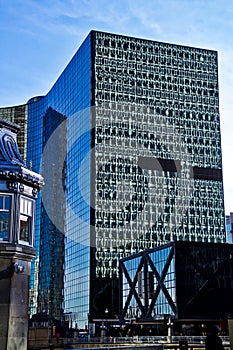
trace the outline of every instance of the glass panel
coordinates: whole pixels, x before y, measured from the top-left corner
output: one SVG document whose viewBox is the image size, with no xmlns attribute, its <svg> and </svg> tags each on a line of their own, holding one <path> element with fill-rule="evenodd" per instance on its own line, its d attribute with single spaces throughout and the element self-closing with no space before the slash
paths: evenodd
<svg viewBox="0 0 233 350">
<path fill-rule="evenodd" d="M 7 240 L 8 240 L 9 224 L 9 213 L 7 212 L 0 211 L 0 239 Z"/>
<path fill-rule="evenodd" d="M 32 201 L 29 200 L 25 198 L 21 198 L 20 203 L 20 212 L 24 214 L 32 216 Z"/>
<path fill-rule="evenodd" d="M 0 198 L 0 210 L 3 209 L 1 210 L 6 210 L 6 211 L 10 210 L 10 205 L 11 201 L 10 203 L 11 199 L 10 196 L 1 195 Z"/>
<path fill-rule="evenodd" d="M 31 218 L 25 215 L 20 215 L 20 233 L 19 240 L 26 242 L 29 242 L 31 223 Z"/>
<path fill-rule="evenodd" d="M 10 229 L 9 226 L 10 210 L 11 198 L 10 196 L 2 195 L 0 197 L 0 239 L 3 240 L 8 240 L 9 232 Z"/>
<path fill-rule="evenodd" d="M 9 211 L 10 209 L 11 200 L 10 196 L 6 196 L 4 197 L 5 201 L 4 205 L 5 203 L 5 209 Z"/>
</svg>

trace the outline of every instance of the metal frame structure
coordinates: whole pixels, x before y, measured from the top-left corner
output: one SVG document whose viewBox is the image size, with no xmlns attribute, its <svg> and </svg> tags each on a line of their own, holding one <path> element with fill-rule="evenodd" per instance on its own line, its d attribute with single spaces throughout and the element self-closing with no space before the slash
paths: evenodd
<svg viewBox="0 0 233 350">
<path fill-rule="evenodd" d="M 165 278 L 174 256 L 174 248 L 173 246 L 168 255 L 161 274 L 159 273 L 155 265 L 150 257 L 148 253 L 150 251 L 145 251 L 140 254 L 141 258 L 137 269 L 132 281 L 130 276 L 124 263 L 124 259 L 120 261 L 120 266 L 130 286 L 130 290 L 123 310 L 120 317 L 122 320 L 125 316 L 133 294 L 138 304 L 138 306 L 142 314 L 142 318 L 148 319 L 152 317 L 152 312 L 158 298 L 160 291 L 162 291 L 166 298 L 175 315 L 177 311 L 176 305 L 173 301 L 164 283 Z M 143 305 L 137 292 L 135 288 L 138 281 L 138 274 L 143 267 L 144 281 L 147 281 L 148 267 L 149 265 L 155 277 L 157 282 L 157 286 L 150 301 L 148 297 L 148 286 L 146 282 L 144 286 L 145 296 L 145 305 Z"/>
<path fill-rule="evenodd" d="M 233 297 L 233 287 L 231 282 L 233 278 L 232 244 L 193 242 L 180 242 L 176 241 L 138 253 L 120 260 L 121 282 L 121 303 L 120 322 L 133 319 L 137 322 L 146 322 L 160 320 L 164 320 L 169 316 L 177 320 L 227 320 L 228 315 L 232 312 L 233 308 L 232 295 Z"/>
</svg>

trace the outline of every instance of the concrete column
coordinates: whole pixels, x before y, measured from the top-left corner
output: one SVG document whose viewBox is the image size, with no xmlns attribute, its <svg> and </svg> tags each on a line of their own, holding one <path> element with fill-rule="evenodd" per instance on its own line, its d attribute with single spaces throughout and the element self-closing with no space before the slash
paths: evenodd
<svg viewBox="0 0 233 350">
<path fill-rule="evenodd" d="M 13 244 L 7 246 L 0 244 L 0 321 L 0 350 L 27 350 L 28 326 L 28 311 L 29 283 L 31 263 L 32 258 L 35 256 L 35 249 L 31 247 L 21 247 Z"/>
</svg>

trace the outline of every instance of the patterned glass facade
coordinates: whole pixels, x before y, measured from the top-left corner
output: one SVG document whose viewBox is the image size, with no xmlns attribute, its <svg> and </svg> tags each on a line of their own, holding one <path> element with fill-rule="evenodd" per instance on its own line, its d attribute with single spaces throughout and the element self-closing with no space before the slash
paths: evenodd
<svg viewBox="0 0 233 350">
<path fill-rule="evenodd" d="M 174 240 L 212 242 L 225 242 L 224 214 L 218 88 L 218 74 L 217 53 L 212 51 L 113 35 L 105 33 L 94 33 L 95 113 L 96 129 L 95 138 L 95 163 L 96 167 L 95 200 L 96 278 L 106 279 L 106 284 L 118 277 L 118 261 L 121 257 Z M 112 316 L 117 311 L 113 308 L 114 303 L 109 300 L 101 285 L 103 297 L 98 294 L 103 311 L 107 306 Z"/>
<path fill-rule="evenodd" d="M 19 147 L 20 154 L 24 161 L 26 161 L 27 143 L 27 128 L 28 124 L 27 111 L 27 105 L 20 105 L 22 106 L 8 107 L 4 108 L 0 108 L 0 118 L 16 123 L 20 126 L 20 130 L 17 137 L 18 149 Z"/>
<path fill-rule="evenodd" d="M 227 243 L 233 243 L 233 214 L 232 211 L 228 216 L 227 214 L 225 218 L 226 226 L 226 239 Z"/>
<path fill-rule="evenodd" d="M 218 89 L 218 70 L 217 53 L 212 51 L 92 31 L 88 36 L 46 97 L 31 99 L 24 107 L 24 128 L 25 142 L 22 152 L 26 157 L 29 168 L 37 172 L 45 171 L 48 185 L 37 202 L 36 221 L 36 241 L 37 257 L 34 262 L 31 283 L 31 302 L 39 310 L 45 309 L 58 317 L 64 313 L 80 327 L 84 327 L 89 319 L 101 317 L 107 307 L 109 318 L 119 314 L 119 258 L 175 240 L 211 242 L 225 242 L 225 233 Z M 59 153 L 52 165 L 54 176 L 45 170 L 43 157 Z M 0 109 L 2 117 L 11 110 L 12 119 L 15 107 Z M 64 142 L 55 142 L 53 136 L 57 129 L 61 141 L 65 132 Z M 51 194 L 50 199 L 57 204 L 48 205 L 46 193 Z M 54 288 L 64 289 L 55 297 Z M 55 149 L 54 153 L 47 153 L 46 149 Z M 50 309 L 51 304 L 57 305 Z M 38 267 L 40 272 L 38 281 Z"/>
</svg>

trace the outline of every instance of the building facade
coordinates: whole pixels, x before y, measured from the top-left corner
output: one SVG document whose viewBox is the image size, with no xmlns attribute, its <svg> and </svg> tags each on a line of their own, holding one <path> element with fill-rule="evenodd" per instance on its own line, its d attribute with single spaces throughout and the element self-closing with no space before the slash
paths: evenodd
<svg viewBox="0 0 233 350">
<path fill-rule="evenodd" d="M 227 243 L 233 243 L 233 214 L 231 211 L 230 214 L 225 216 L 226 224 L 226 239 Z"/>
<path fill-rule="evenodd" d="M 38 254 L 32 280 L 32 304 L 37 306 L 37 310 L 45 309 L 56 316 L 67 315 L 74 324 L 84 327 L 93 319 L 103 316 L 107 308 L 109 317 L 119 317 L 119 258 L 172 241 L 225 242 L 225 228 L 219 107 L 217 52 L 208 50 L 164 43 L 93 31 L 87 37 L 69 64 L 46 96 L 32 99 L 24 106 L 27 129 L 23 151 L 27 162 L 38 173 L 47 159 L 52 160 L 53 176 L 47 170 L 44 175 L 46 184 L 46 173 L 49 178 L 41 195 L 37 220 Z M 13 118 L 13 112 L 16 107 L 0 109 L 0 116 L 9 111 L 8 118 Z M 61 291 L 56 297 L 52 290 L 58 278 L 60 282 L 56 289 Z M 48 246 L 51 253 L 52 260 L 46 254 Z M 51 305 L 59 303 L 52 311 Z M 61 269 L 65 277 L 61 281 Z M 40 265 L 39 281 L 37 270 Z"/>
<path fill-rule="evenodd" d="M 206 323 L 223 321 L 227 321 L 233 307 L 232 297 L 233 259 L 232 261 L 233 244 L 176 241 L 126 257 L 120 260 L 120 264 L 122 273 L 122 302 L 123 300 L 121 319 L 129 322 L 127 323 L 142 323 L 154 321 L 163 324 L 166 319 L 171 316 L 175 324 L 175 328 L 178 328 L 178 324 L 192 323 Z"/>
</svg>

